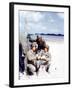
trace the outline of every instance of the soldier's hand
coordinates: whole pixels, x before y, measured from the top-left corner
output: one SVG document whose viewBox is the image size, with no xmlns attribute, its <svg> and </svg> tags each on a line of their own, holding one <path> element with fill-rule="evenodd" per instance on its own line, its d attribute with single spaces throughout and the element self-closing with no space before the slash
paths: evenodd
<svg viewBox="0 0 72 90">
<path fill-rule="evenodd" d="M 41 56 L 38 56 L 39 61 L 41 58 Z"/>
<path fill-rule="evenodd" d="M 44 56 L 42 56 L 41 59 L 46 59 L 46 57 Z"/>
</svg>

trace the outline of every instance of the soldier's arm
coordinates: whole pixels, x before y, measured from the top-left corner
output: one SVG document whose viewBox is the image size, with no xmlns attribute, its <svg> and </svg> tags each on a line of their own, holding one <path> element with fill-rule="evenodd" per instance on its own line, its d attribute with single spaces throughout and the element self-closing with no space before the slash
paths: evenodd
<svg viewBox="0 0 72 90">
<path fill-rule="evenodd" d="M 36 60 L 36 56 L 35 56 L 28 52 L 27 55 L 28 60 L 31 61 Z"/>
<path fill-rule="evenodd" d="M 51 54 L 49 52 L 48 55 L 46 58 L 47 61 L 51 61 Z"/>
</svg>

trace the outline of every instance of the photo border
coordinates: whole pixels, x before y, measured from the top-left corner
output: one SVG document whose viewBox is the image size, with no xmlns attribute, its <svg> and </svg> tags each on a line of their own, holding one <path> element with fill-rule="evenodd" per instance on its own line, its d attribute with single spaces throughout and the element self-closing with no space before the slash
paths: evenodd
<svg viewBox="0 0 72 90">
<path fill-rule="evenodd" d="M 57 5 L 49 4 L 45 4 L 31 3 L 26 3 L 14 2 L 10 2 L 9 5 L 9 86 L 11 87 L 28 87 L 32 86 L 30 87 L 35 86 L 41 86 L 54 85 L 59 85 L 66 84 L 70 84 L 70 7 L 69 5 Z M 60 7 L 67 8 L 69 9 L 69 18 L 68 16 L 69 21 L 68 19 L 69 24 L 68 27 L 69 25 L 68 30 L 69 28 L 69 32 L 68 35 L 69 33 L 68 37 L 69 35 L 68 40 L 69 48 L 68 46 L 69 52 L 69 69 L 68 73 L 69 71 L 68 75 L 69 77 L 68 78 L 68 82 L 56 83 L 52 83 L 48 84 L 50 83 L 46 84 L 41 84 L 27 85 L 21 85 L 15 86 L 17 85 L 14 86 L 14 5 L 26 5 L 35 6 L 39 6 L 52 7 L 58 7 L 62 8 Z"/>
</svg>

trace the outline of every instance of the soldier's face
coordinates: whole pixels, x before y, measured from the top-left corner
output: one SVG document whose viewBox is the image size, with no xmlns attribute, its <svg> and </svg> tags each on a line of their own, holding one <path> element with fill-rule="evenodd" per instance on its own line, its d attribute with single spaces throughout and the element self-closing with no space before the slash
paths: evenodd
<svg viewBox="0 0 72 90">
<path fill-rule="evenodd" d="M 44 49 L 46 53 L 48 50 L 47 48 Z"/>
<path fill-rule="evenodd" d="M 33 47 L 32 50 L 35 51 L 36 49 L 36 47 Z"/>
</svg>

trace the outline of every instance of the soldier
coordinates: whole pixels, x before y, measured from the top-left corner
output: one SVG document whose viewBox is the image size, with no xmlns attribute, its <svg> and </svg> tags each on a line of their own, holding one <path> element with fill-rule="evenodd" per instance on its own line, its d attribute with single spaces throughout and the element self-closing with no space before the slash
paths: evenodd
<svg viewBox="0 0 72 90">
<path fill-rule="evenodd" d="M 43 49 L 44 49 L 44 48 L 46 44 L 44 40 L 43 41 L 42 37 L 37 36 L 37 37 L 36 41 L 38 45 L 38 49 L 39 51 Z"/>
<path fill-rule="evenodd" d="M 44 48 L 44 50 L 41 50 L 39 54 L 38 55 L 37 68 L 41 66 L 39 65 L 45 65 L 45 68 L 46 72 L 49 72 L 50 63 L 51 59 L 51 54 L 49 52 L 49 46 L 46 45 Z"/>
<path fill-rule="evenodd" d="M 27 74 L 32 75 L 33 75 L 36 70 L 36 59 L 37 61 L 36 52 L 37 46 L 34 42 L 32 45 L 31 43 L 31 48 L 27 53 Z"/>
<path fill-rule="evenodd" d="M 25 55 L 23 51 L 23 48 L 21 43 L 19 43 L 19 72 L 24 73 L 25 68 L 24 59 L 25 59 Z"/>
</svg>

